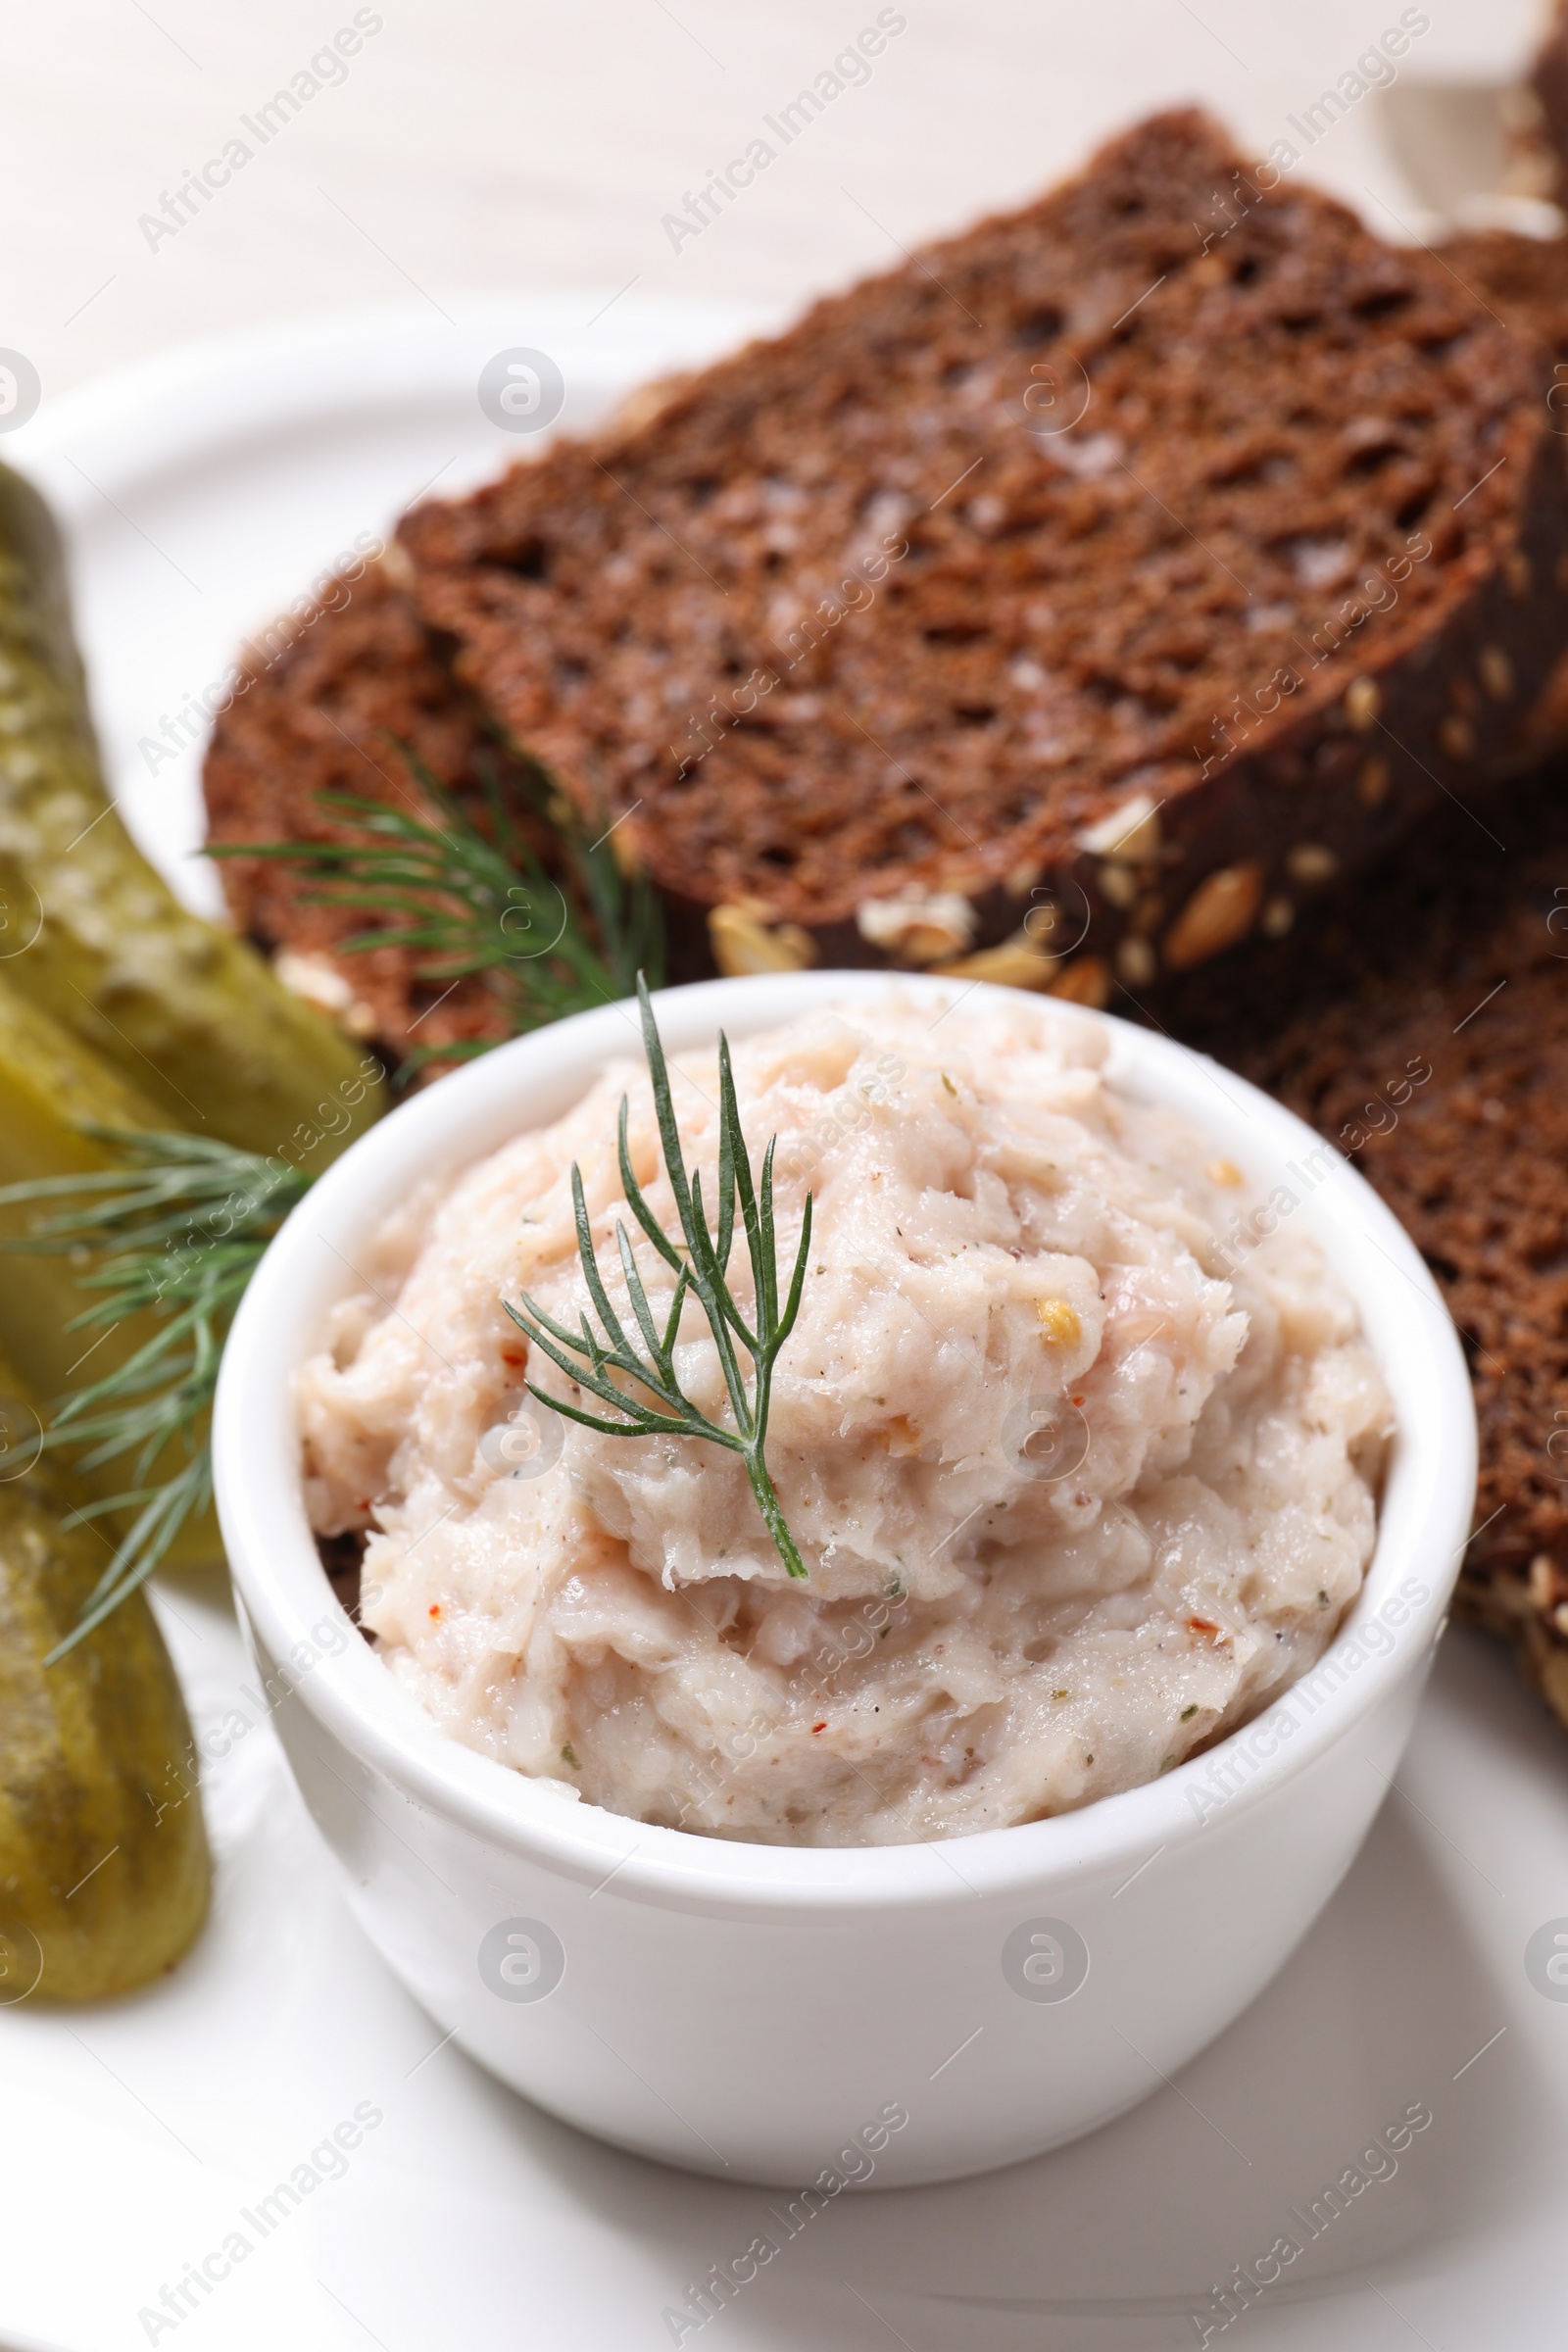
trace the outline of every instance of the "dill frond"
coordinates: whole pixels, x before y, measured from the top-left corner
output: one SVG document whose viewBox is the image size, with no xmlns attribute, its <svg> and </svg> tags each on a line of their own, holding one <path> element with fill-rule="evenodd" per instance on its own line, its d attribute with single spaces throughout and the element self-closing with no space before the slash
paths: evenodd
<svg viewBox="0 0 1568 2352">
<path fill-rule="evenodd" d="M 183 1133 L 92 1130 L 124 1163 L 107 1171 L 35 1180 L 0 1189 L 0 1204 L 56 1204 L 28 1233 L 0 1247 L 87 1260 L 78 1282 L 90 1300 L 70 1328 L 107 1332 L 141 1312 L 157 1319 L 153 1333 L 122 1365 L 59 1403 L 43 1444 L 68 1450 L 84 1475 L 123 1461 L 125 1489 L 78 1507 L 73 1520 L 130 1519 L 78 1624 L 52 1656 L 62 1655 L 139 1587 L 213 1494 L 209 1426 L 223 1338 L 257 1261 L 311 1179 L 290 1164 Z M 662 961 L 660 903 L 646 875 L 623 876 L 606 834 L 590 843 L 541 770 L 530 769 L 564 853 L 566 886 L 553 880 L 507 808 L 491 765 L 483 767 L 484 824 L 476 823 L 404 745 L 396 747 L 440 821 L 351 794 L 322 794 L 323 805 L 362 828 L 357 842 L 215 845 L 211 856 L 270 857 L 298 863 L 320 885 L 312 897 L 361 908 L 378 920 L 340 944 L 344 953 L 391 945 L 415 952 L 421 976 L 444 981 L 481 973 L 502 1004 L 511 1035 L 630 994 L 640 970 Z M 405 1059 L 406 1075 L 429 1060 L 456 1061 L 489 1051 L 488 1040 L 417 1049 Z"/>
<path fill-rule="evenodd" d="M 566 886 L 551 877 L 506 804 L 491 762 L 480 763 L 485 822 L 477 823 L 406 745 L 395 747 L 437 817 L 433 822 L 386 802 L 334 791 L 316 796 L 322 808 L 360 828 L 361 840 L 215 844 L 211 857 L 268 858 L 297 865 L 318 886 L 303 894 L 310 901 L 361 910 L 377 919 L 335 945 L 341 955 L 393 946 L 414 955 L 420 978 L 448 982 L 479 974 L 500 1003 L 511 1036 L 630 994 L 637 971 L 662 966 L 662 936 L 659 900 L 646 874 L 623 875 L 606 833 L 592 843 L 541 769 L 534 778 L 565 858 Z M 407 1077 L 430 1060 L 455 1061 L 484 1054 L 490 1041 L 469 1040 L 411 1050 L 399 1073 Z"/>
<path fill-rule="evenodd" d="M 90 1128 L 125 1164 L 114 1169 L 34 1180 L 0 1189 L 0 1205 L 61 1202 L 25 1236 L 0 1244 L 9 1250 L 89 1257 L 79 1286 L 93 1297 L 70 1328 L 107 1330 L 149 1311 L 159 1327 L 123 1363 L 61 1402 L 43 1439 L 45 1446 L 70 1449 L 76 1468 L 86 1475 L 122 1460 L 129 1485 L 72 1513 L 73 1523 L 133 1514 L 76 1626 L 46 1663 L 64 1654 L 147 1579 L 189 1518 L 205 1509 L 213 1494 L 209 1424 L 222 1344 L 237 1301 L 269 1242 L 312 1179 L 288 1163 L 181 1132 L 135 1132 Z M 161 1475 L 168 1448 L 180 1458 L 178 1468 Z"/>
<path fill-rule="evenodd" d="M 774 1365 L 798 1318 L 808 1259 L 813 1202 L 807 1195 L 801 1240 L 786 1298 L 780 1305 L 772 1175 L 776 1137 L 765 1147 L 760 1187 L 754 1186 L 749 1150 L 741 1127 L 727 1038 L 719 1037 L 720 1118 L 715 1230 L 710 1236 L 699 1173 L 687 1176 L 667 1069 L 644 976 L 638 973 L 636 987 L 664 1165 L 676 1202 L 682 1243 L 665 1235 L 637 1182 L 628 1150 L 628 1100 L 621 1099 L 618 1131 L 619 1169 L 626 1204 L 659 1256 L 675 1273 L 673 1296 L 662 1328 L 655 1318 L 624 1224 L 617 1220 L 614 1235 L 632 1312 L 644 1345 L 642 1353 L 617 1317 L 598 1268 L 579 1166 L 572 1166 L 572 1191 L 579 1256 L 600 1333 L 582 1316 L 578 1335 L 556 1322 L 525 1293 L 519 1309 L 503 1300 L 509 1315 L 543 1353 L 576 1385 L 614 1409 L 613 1420 L 581 1409 L 529 1382 L 529 1393 L 550 1410 L 610 1436 L 674 1435 L 698 1438 L 740 1453 L 765 1525 L 791 1578 L 808 1576 L 765 1466 L 765 1449 Z M 687 1297 L 696 1297 L 709 1323 L 726 1386 L 734 1427 L 713 1421 L 683 1393 L 676 1373 L 673 1352 Z M 747 1325 L 726 1280 L 739 1205 L 754 1278 L 756 1329 Z M 741 1350 L 751 1359 L 752 1383 L 748 1394 L 740 1360 Z M 636 1384 L 630 1393 L 609 1377 L 615 1370 Z"/>
</svg>

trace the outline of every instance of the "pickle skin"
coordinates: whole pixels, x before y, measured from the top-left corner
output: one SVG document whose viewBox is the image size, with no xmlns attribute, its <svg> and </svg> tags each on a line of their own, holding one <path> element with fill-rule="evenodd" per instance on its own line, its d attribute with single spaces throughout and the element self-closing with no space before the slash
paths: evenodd
<svg viewBox="0 0 1568 2352">
<path fill-rule="evenodd" d="M 249 946 L 186 910 L 130 840 L 105 790 L 70 616 L 60 539 L 43 501 L 21 477 L 0 466 L 0 966 L 13 985 L 90 1045 L 157 1104 L 160 1126 L 179 1125 L 268 1154 L 281 1152 L 318 1172 L 387 1106 L 381 1068 L 313 1007 L 289 993 Z"/>
<path fill-rule="evenodd" d="M 145 1595 L 138 1592 L 53 1666 L 42 1661 L 76 1622 L 108 1556 L 91 1530 L 61 1525 L 74 1498 L 68 1482 L 43 1464 L 0 1482 L 0 2001 L 89 2001 L 132 1990 L 170 1970 L 193 1942 L 210 1905 L 211 1870 L 189 1720 L 171 1659 Z M 0 1364 L 0 1384 L 18 1393 L 16 1372 Z"/>
<path fill-rule="evenodd" d="M 76 1037 L 9 986 L 0 961 L 0 1186 L 119 1166 L 109 1146 L 80 1130 L 86 1123 L 131 1130 L 166 1126 L 162 1113 Z M 55 1405 L 74 1389 L 106 1376 L 158 1332 L 158 1320 L 144 1311 L 106 1334 L 70 1325 L 96 1297 L 81 1287 L 70 1256 L 6 1250 L 0 1257 L 0 1355 L 10 1359 L 31 1392 Z M 210 1507 L 183 1527 L 170 1554 L 172 1562 L 192 1565 L 222 1557 L 215 1514 Z M 49 1209 L 47 1201 L 0 1208 L 0 1240 L 24 1237 Z M 124 1459 L 108 1464 L 88 1482 L 102 1495 L 123 1491 L 128 1481 Z"/>
<path fill-rule="evenodd" d="M 8 966 L 0 962 L 0 1186 L 68 1174 L 106 1171 L 120 1164 L 109 1146 L 80 1130 L 88 1124 L 131 1130 L 156 1128 L 166 1124 L 156 1107 L 73 1035 L 7 983 Z M 0 1259 L 0 1350 L 14 1361 L 33 1389 L 52 1401 L 69 1391 L 73 1370 L 98 1334 L 68 1327 L 93 1300 L 93 1294 L 81 1288 L 71 1257 L 8 1251 Z M 157 1328 L 150 1317 L 140 1317 L 134 1333 L 116 1333 L 76 1372 L 76 1386 L 103 1376 Z M 51 1208 L 47 1201 L 0 1208 L 0 1239 L 24 1237 Z"/>
</svg>

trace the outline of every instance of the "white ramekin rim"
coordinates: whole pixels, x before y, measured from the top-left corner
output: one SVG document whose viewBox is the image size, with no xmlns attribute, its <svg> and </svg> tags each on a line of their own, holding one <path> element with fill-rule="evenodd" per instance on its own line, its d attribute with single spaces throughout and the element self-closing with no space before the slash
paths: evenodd
<svg viewBox="0 0 1568 2352">
<path fill-rule="evenodd" d="M 631 1004 L 609 1004 L 511 1042 L 405 1102 L 330 1166 L 287 1221 L 251 1281 L 226 1345 L 213 1426 L 219 1510 L 237 1592 L 257 1641 L 318 1725 L 416 1805 L 460 1826 L 484 1844 L 592 1886 L 612 1873 L 622 1895 L 665 1906 L 760 1917 L 1002 1898 L 1132 1864 L 1160 1846 L 1172 1852 L 1237 1807 L 1250 1809 L 1348 1733 L 1424 1658 L 1442 1625 L 1469 1528 L 1475 1483 L 1476 1430 L 1470 1383 L 1454 1330 L 1433 1279 L 1402 1226 L 1357 1173 L 1302 1122 L 1244 1080 L 1158 1033 L 1054 1000 L 1061 1018 L 1109 1031 L 1112 1071 L 1129 1090 L 1187 1113 L 1247 1172 L 1254 1193 L 1300 1184 L 1298 1205 L 1358 1301 L 1366 1336 L 1391 1385 L 1397 1428 L 1369 1576 L 1326 1658 L 1339 1660 L 1339 1682 L 1304 1718 L 1289 1690 L 1254 1722 L 1152 1783 L 1045 1821 L 920 1844 L 835 1848 L 760 1846 L 645 1825 L 557 1792 L 447 1738 L 350 1628 L 325 1580 L 304 1511 L 292 1389 L 293 1370 L 317 1343 L 327 1303 L 351 1285 L 354 1249 L 417 1180 L 460 1168 L 526 1125 L 558 1115 L 610 1059 L 640 1052 Z M 860 971 L 795 973 L 699 983 L 655 997 L 662 1032 L 673 1052 L 772 1027 L 816 1004 L 878 996 L 891 986 L 940 1007 L 1014 993 L 918 976 Z M 1290 1711 L 1289 1737 L 1268 1733 Z"/>
</svg>

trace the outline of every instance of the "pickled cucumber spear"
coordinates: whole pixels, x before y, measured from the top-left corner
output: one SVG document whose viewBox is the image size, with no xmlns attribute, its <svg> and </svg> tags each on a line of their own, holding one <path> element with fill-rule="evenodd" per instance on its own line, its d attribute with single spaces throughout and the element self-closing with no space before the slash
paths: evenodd
<svg viewBox="0 0 1568 2352">
<path fill-rule="evenodd" d="M 139 1592 L 56 1663 L 44 1664 L 71 1632 L 99 1578 L 104 1546 L 88 1528 L 67 1524 L 75 1495 L 45 1457 L 26 1466 L 31 1449 L 24 1443 L 0 1455 L 0 2004 L 31 1998 L 81 2001 L 133 1989 L 173 1965 L 193 1938 L 207 1911 L 211 1876 L 190 1727 L 172 1665 L 145 1597 Z M 0 1388 L 16 1401 L 10 1424 L 26 1424 L 37 1410 L 12 1368 L 0 1362 Z"/>
<path fill-rule="evenodd" d="M 267 1242 L 311 1180 L 297 1163 L 166 1129 L 157 1111 L 86 1046 L 0 979 L 0 1348 L 42 1399 L 45 1449 L 70 1456 L 82 1517 L 98 1528 L 99 1570 L 82 1622 L 96 1624 L 165 1559 L 187 1565 L 222 1557 L 211 1494 L 210 1410 L 221 1342 L 234 1304 Z"/>
<path fill-rule="evenodd" d="M 105 1135 L 157 1130 L 163 1122 L 155 1107 L 76 1037 L 9 986 L 0 967 L 0 1189 L 65 1180 L 88 1183 L 124 1168 L 124 1154 Z M 0 1203 L 0 1348 L 39 1399 L 54 1442 L 80 1452 L 85 1441 L 68 1410 L 158 1338 L 162 1326 L 149 1305 L 87 1323 L 102 1295 L 81 1281 L 96 1263 L 81 1251 L 35 1246 L 39 1208 L 29 1200 Z M 204 1493 L 165 1547 L 173 1560 L 186 1565 L 222 1557 L 216 1517 Z M 107 1456 L 85 1481 L 99 1504 L 126 1484 L 124 1460 Z M 176 1442 L 150 1470 L 155 1480 L 172 1481 L 183 1474 L 191 1455 Z M 109 1514 L 116 1537 L 126 1535 L 140 1505 Z"/>
<path fill-rule="evenodd" d="M 0 1187 L 59 1176 L 101 1172 L 117 1164 L 115 1152 L 89 1129 L 150 1130 L 167 1123 L 146 1097 L 58 1022 L 9 984 L 8 965 L 0 961 Z M 72 1325 L 89 1302 L 67 1256 L 8 1252 L 0 1261 L 0 1347 L 41 1397 L 53 1401 L 126 1357 L 135 1342 L 130 1334 L 103 1340 L 90 1359 L 80 1361 L 98 1334 L 85 1337 Z M 27 1233 L 33 1219 L 22 1206 L 0 1206 L 0 1245 Z"/>
<path fill-rule="evenodd" d="M 269 1154 L 316 1134 L 310 1165 L 317 1172 L 386 1106 L 379 1075 L 363 1082 L 363 1054 L 311 1006 L 286 992 L 249 947 L 185 910 L 132 843 L 105 791 L 71 623 L 60 539 L 43 501 L 24 480 L 0 466 L 0 967 L 15 987 L 82 1038 L 158 1105 L 161 1121 Z M 343 1088 L 361 1079 L 351 1116 L 342 1118 Z"/>
</svg>

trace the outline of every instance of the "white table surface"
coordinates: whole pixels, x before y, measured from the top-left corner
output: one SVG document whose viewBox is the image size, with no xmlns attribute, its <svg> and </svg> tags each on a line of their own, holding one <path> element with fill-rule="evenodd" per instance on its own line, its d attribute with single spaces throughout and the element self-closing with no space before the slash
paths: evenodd
<svg viewBox="0 0 1568 2352">
<path fill-rule="evenodd" d="M 381 23 L 337 86 L 323 88 L 176 234 L 150 247 L 137 222 L 354 18 L 353 0 L 74 0 L 74 6 L 7 10 L 0 106 L 0 177 L 7 228 L 1 342 L 32 360 L 48 397 L 108 368 L 199 336 L 298 314 L 514 285 L 604 286 L 786 303 L 887 263 L 906 244 L 1030 195 L 1109 128 L 1157 104 L 1200 98 L 1221 112 L 1258 154 L 1401 13 L 1398 0 L 906 0 L 906 23 L 862 86 L 846 90 L 703 235 L 672 249 L 662 219 L 877 18 L 878 1 L 606 0 L 574 11 L 533 0 L 377 0 Z M 1407 77 L 1508 77 L 1526 59 L 1544 0 L 1429 0 L 1430 24 L 1400 69 Z M 1311 153 L 1310 174 L 1361 204 L 1408 205 L 1372 99 L 1357 105 Z"/>
<path fill-rule="evenodd" d="M 0 341 L 34 361 L 49 400 L 108 368 L 203 337 L 529 285 L 729 299 L 769 309 L 886 263 L 905 244 L 1034 192 L 1111 127 L 1156 103 L 1201 97 L 1258 153 L 1401 12 L 1395 0 L 906 0 L 907 29 L 720 221 L 674 253 L 661 218 L 876 18 L 877 4 L 612 0 L 571 17 L 529 0 L 393 0 L 340 87 L 323 90 L 191 224 L 150 252 L 136 220 L 353 18 L 349 4 L 89 0 L 8 17 L 0 99 L 7 245 Z M 1244 2327 L 1257 2351 L 1543 2351 L 1562 2337 L 1562 2145 L 1568 2013 L 1525 1984 L 1528 1933 L 1568 1910 L 1560 1736 L 1490 1643 L 1451 1638 L 1399 1787 L 1335 1905 L 1266 1999 L 1169 2090 L 1105 2134 L 988 2184 L 858 2203 L 772 2299 L 730 2326 L 736 2352 L 807 2345 L 1136 2352 L 1191 2341 L 1190 2290 L 1248 2253 L 1393 2104 L 1424 2097 L 1439 2120 L 1408 2165 L 1315 2254 L 1311 2277 Z M 384 2088 L 388 2123 L 374 2155 L 277 2254 L 276 2276 L 184 2329 L 194 2346 L 383 2344 L 387 2352 L 660 2342 L 660 2303 L 731 2235 L 745 2200 L 603 2152 L 498 2091 L 435 2038 L 355 1932 L 262 1734 L 209 1793 L 220 1868 L 218 1921 L 186 1971 L 134 2002 L 74 2021 L 15 2013 L 0 2045 L 0 2336 L 17 2345 L 132 2346 L 135 2303 L 192 2255 L 311 2122 Z M 1494 81 L 1519 72 L 1538 24 L 1537 0 L 1432 0 L 1408 74 Z M 1411 204 L 1368 100 L 1314 149 L 1309 172 L 1388 225 Z M 230 1643 L 217 1593 L 174 1593 L 171 1629 L 199 1712 Z M 84 614 L 118 768 L 130 774 L 141 706 L 110 659 L 111 611 L 95 593 Z M 136 510 L 161 540 L 200 488 L 187 484 Z M 1322 2049 L 1301 2043 L 1298 2016 L 1327 2002 L 1346 2025 Z M 200 677 L 208 650 L 172 633 L 164 661 Z M 239 604 L 211 624 L 230 644 Z"/>
</svg>

